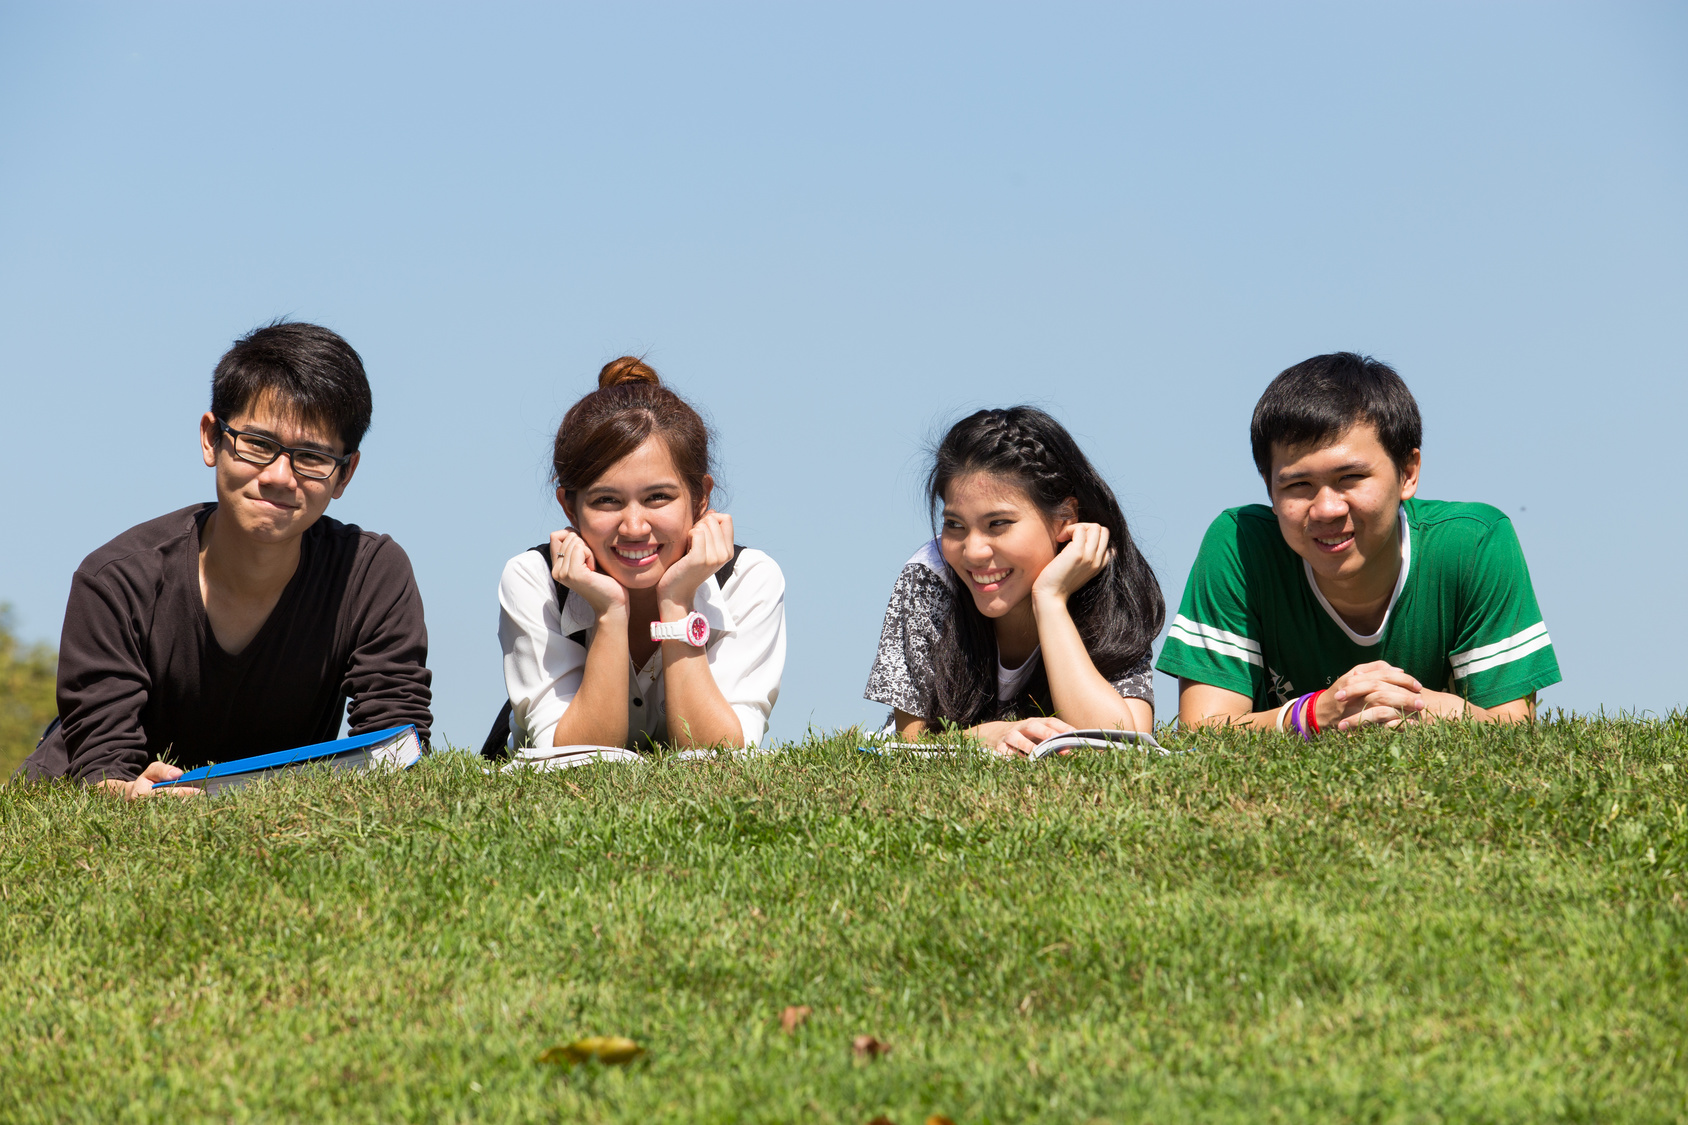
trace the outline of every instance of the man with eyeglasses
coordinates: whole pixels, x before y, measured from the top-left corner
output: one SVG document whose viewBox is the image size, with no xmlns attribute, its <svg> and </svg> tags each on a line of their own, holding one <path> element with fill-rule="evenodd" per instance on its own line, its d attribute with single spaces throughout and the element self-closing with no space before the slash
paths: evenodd
<svg viewBox="0 0 1688 1125">
<path fill-rule="evenodd" d="M 199 420 L 203 460 L 215 471 L 216 503 L 197 504 L 132 528 L 87 557 L 74 575 L 59 652 L 57 720 L 22 769 L 31 778 L 70 776 L 131 799 L 152 794 L 154 785 L 199 765 L 336 738 L 348 700 L 351 735 L 414 723 L 425 741 L 430 727 L 431 679 L 422 604 L 407 556 L 392 539 L 325 517 L 325 509 L 348 488 L 359 462 L 358 446 L 370 422 L 371 394 L 360 357 L 338 334 L 312 324 L 275 323 L 247 334 L 220 359 L 213 376 L 211 409 Z M 161 792 L 191 796 L 199 791 L 172 786 Z"/>
</svg>

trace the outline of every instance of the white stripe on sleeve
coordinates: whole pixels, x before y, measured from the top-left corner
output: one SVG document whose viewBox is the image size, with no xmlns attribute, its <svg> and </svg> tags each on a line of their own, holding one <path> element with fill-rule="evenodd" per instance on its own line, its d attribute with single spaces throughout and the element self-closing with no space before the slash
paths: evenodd
<svg viewBox="0 0 1688 1125">
<path fill-rule="evenodd" d="M 1258 666 L 1264 667 L 1260 644 L 1244 636 L 1194 621 L 1177 613 L 1169 630 L 1169 639 L 1175 639 L 1190 647 L 1206 649 L 1217 654 L 1239 659 Z"/>
<path fill-rule="evenodd" d="M 1551 641 L 1544 622 L 1538 623 L 1504 640 L 1452 655 L 1450 660 L 1456 680 L 1516 661 L 1550 645 Z"/>
<path fill-rule="evenodd" d="M 1550 636 L 1544 632 L 1525 644 L 1487 658 L 1470 662 L 1462 667 L 1454 669 L 1454 678 L 1459 679 L 1513 662 L 1551 645 Z"/>
</svg>

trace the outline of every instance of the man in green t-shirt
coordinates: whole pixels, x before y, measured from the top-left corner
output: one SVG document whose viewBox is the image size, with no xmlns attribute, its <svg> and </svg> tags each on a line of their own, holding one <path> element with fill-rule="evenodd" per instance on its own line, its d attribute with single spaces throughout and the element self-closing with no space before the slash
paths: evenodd
<svg viewBox="0 0 1688 1125">
<path fill-rule="evenodd" d="M 1375 360 L 1346 352 L 1314 357 L 1279 374 L 1259 400 L 1250 426 L 1254 459 L 1268 490 L 1272 506 L 1249 505 L 1221 512 L 1204 537 L 1157 667 L 1180 680 L 1180 722 L 1187 727 L 1221 723 L 1303 733 L 1424 719 L 1526 720 L 1534 717 L 1536 691 L 1562 679 L 1519 543 L 1508 517 L 1488 504 L 1417 500 L 1422 424 L 1416 401 L 1393 369 Z"/>
</svg>

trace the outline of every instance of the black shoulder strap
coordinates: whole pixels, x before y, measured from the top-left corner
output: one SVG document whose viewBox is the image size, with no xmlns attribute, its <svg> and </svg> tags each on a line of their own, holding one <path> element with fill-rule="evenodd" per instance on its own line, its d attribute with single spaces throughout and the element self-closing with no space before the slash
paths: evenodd
<svg viewBox="0 0 1688 1125">
<path fill-rule="evenodd" d="M 481 757 L 495 761 L 504 759 L 510 756 L 508 745 L 512 704 L 506 699 L 481 749 Z M 724 586 L 731 576 L 739 557 L 746 548 L 735 543 L 733 555 L 715 574 L 718 585 Z M 563 609 L 572 592 L 553 578 L 554 591 L 559 609 Z M 544 559 L 549 571 L 551 561 L 549 540 L 530 548 Z M 585 631 L 581 630 L 569 635 L 568 639 L 584 646 L 587 640 Z"/>
<path fill-rule="evenodd" d="M 559 610 L 563 609 L 571 592 L 564 585 L 553 578 L 553 588 Z M 551 571 L 551 557 L 549 540 L 529 549 L 540 555 L 545 561 L 547 572 Z M 584 646 L 586 642 L 585 630 L 581 630 L 569 635 L 568 639 Z"/>
<path fill-rule="evenodd" d="M 512 704 L 506 699 L 479 752 L 483 758 L 494 761 L 501 761 L 511 756 L 508 744 L 511 731 L 510 724 L 512 712 Z"/>
<path fill-rule="evenodd" d="M 734 543 L 733 556 L 714 574 L 718 585 L 724 587 L 733 572 L 739 557 L 746 548 L 742 545 Z"/>
</svg>

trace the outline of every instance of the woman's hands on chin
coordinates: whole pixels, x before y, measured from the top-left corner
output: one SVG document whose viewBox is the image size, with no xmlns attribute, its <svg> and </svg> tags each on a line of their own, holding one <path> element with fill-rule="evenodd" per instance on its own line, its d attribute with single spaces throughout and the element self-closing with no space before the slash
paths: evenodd
<svg viewBox="0 0 1688 1125">
<path fill-rule="evenodd" d="M 1104 525 L 1080 522 L 1069 525 L 1057 536 L 1057 540 L 1069 543 L 1044 568 L 1033 583 L 1032 592 L 1034 597 L 1051 598 L 1064 603 L 1089 581 L 1101 572 L 1113 555 L 1109 545 L 1109 531 Z"/>
<path fill-rule="evenodd" d="M 692 527 L 687 553 L 665 571 L 657 583 L 658 598 L 666 621 L 675 610 L 680 617 L 690 612 L 697 591 L 701 584 L 730 560 L 733 553 L 733 528 L 731 515 L 709 511 Z"/>
<path fill-rule="evenodd" d="M 625 613 L 628 605 L 627 590 L 613 578 L 597 570 L 594 555 L 577 532 L 571 528 L 551 533 L 550 542 L 553 578 L 585 599 L 599 619 L 618 611 Z"/>
</svg>

